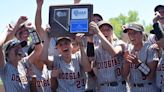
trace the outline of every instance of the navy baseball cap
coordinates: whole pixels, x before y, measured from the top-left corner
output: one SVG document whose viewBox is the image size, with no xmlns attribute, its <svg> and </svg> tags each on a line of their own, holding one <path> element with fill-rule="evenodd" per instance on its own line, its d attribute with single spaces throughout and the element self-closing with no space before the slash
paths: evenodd
<svg viewBox="0 0 164 92">
<path fill-rule="evenodd" d="M 128 30 L 131 29 L 135 31 L 139 31 L 143 32 L 144 30 L 143 26 L 139 24 L 131 23 L 133 24 L 129 24 L 125 25 L 124 26 L 123 32 L 126 33 L 127 33 Z"/>
<path fill-rule="evenodd" d="M 102 16 L 100 14 L 96 13 L 94 13 L 93 16 L 97 16 L 102 20 L 103 20 Z"/>
<path fill-rule="evenodd" d="M 8 53 L 9 50 L 14 47 L 20 45 L 21 47 L 25 47 L 27 44 L 27 42 L 25 41 L 21 41 L 21 42 L 17 40 L 12 40 L 8 42 L 7 42 L 5 46 L 5 53 Z"/>
<path fill-rule="evenodd" d="M 164 5 L 158 5 L 154 8 L 154 12 L 158 11 L 160 9 L 164 9 Z"/>
<path fill-rule="evenodd" d="M 113 30 L 113 27 L 109 22 L 105 21 L 101 20 L 103 21 L 99 21 L 97 24 L 99 28 L 103 25 L 109 25 Z"/>
</svg>

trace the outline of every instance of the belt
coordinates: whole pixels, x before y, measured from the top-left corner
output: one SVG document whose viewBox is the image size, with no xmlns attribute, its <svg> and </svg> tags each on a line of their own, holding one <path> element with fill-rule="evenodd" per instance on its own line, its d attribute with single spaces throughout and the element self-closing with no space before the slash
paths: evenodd
<svg viewBox="0 0 164 92">
<path fill-rule="evenodd" d="M 106 86 L 104 85 L 111 86 L 118 86 L 119 84 L 119 82 L 112 82 L 108 83 L 104 83 L 99 85 L 102 86 Z M 126 81 L 121 81 L 121 84 L 126 84 Z"/>
<path fill-rule="evenodd" d="M 87 90 L 84 92 L 95 92 L 92 90 Z"/>
<path fill-rule="evenodd" d="M 137 84 L 133 84 L 133 87 L 144 87 L 146 85 L 152 85 L 152 83 L 139 83 Z"/>
</svg>

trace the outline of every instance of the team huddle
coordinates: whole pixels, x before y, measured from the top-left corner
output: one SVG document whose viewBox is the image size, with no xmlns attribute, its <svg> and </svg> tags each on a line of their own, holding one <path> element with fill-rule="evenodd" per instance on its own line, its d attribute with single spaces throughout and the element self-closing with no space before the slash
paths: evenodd
<svg viewBox="0 0 164 92">
<path fill-rule="evenodd" d="M 31 24 L 25 21 L 29 19 L 25 16 L 21 16 L 13 28 L 10 24 L 7 32 L 6 30 L 0 34 L 1 37 L 0 42 L 0 77 L 2 81 L 4 86 L 5 92 L 164 92 L 164 5 L 160 5 L 156 6 L 154 10 L 155 14 L 155 18 L 153 20 L 153 29 L 145 40 L 144 28 L 141 24 L 135 23 L 129 23 L 122 26 L 123 33 L 127 34 L 130 42 L 126 42 L 116 37 L 113 26 L 108 22 L 104 21 L 100 14 L 93 14 L 92 22 L 90 22 L 89 27 L 89 33 L 92 35 L 85 35 L 78 32 L 75 37 L 56 37 L 54 38 L 49 36 L 49 32 L 52 29 L 48 26 L 45 30 L 42 26 L 42 10 L 43 0 L 36 0 L 37 6 L 35 18 L 35 27 L 31 26 Z M 80 1 L 75 0 L 75 4 Z"/>
</svg>

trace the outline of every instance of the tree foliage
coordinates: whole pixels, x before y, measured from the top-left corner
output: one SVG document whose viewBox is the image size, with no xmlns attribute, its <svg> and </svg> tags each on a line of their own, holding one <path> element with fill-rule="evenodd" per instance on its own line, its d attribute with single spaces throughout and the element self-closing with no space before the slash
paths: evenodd
<svg viewBox="0 0 164 92">
<path fill-rule="evenodd" d="M 119 16 L 112 18 L 109 19 L 110 22 L 114 28 L 114 31 L 117 37 L 121 38 L 122 32 L 122 25 L 124 25 L 128 23 L 135 22 L 139 22 L 138 12 L 136 11 L 130 11 L 129 10 L 128 15 L 126 15 L 120 14 Z M 146 26 L 144 20 L 142 25 L 145 27 L 146 32 L 148 32 L 149 34 L 149 32 L 152 28 L 153 27 L 149 24 L 150 25 Z"/>
</svg>

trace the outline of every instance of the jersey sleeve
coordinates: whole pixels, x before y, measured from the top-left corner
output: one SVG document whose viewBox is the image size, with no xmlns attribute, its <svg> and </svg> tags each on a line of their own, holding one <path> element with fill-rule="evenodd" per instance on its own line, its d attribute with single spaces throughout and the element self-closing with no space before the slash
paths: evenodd
<svg viewBox="0 0 164 92">
<path fill-rule="evenodd" d="M 157 50 L 154 48 L 150 47 L 148 50 L 147 55 L 147 63 L 149 63 L 155 61 L 159 61 L 159 58 Z"/>
<path fill-rule="evenodd" d="M 53 68 L 57 68 L 57 69 L 61 68 L 60 64 L 61 60 L 61 56 L 54 56 L 53 64 Z"/>
</svg>

